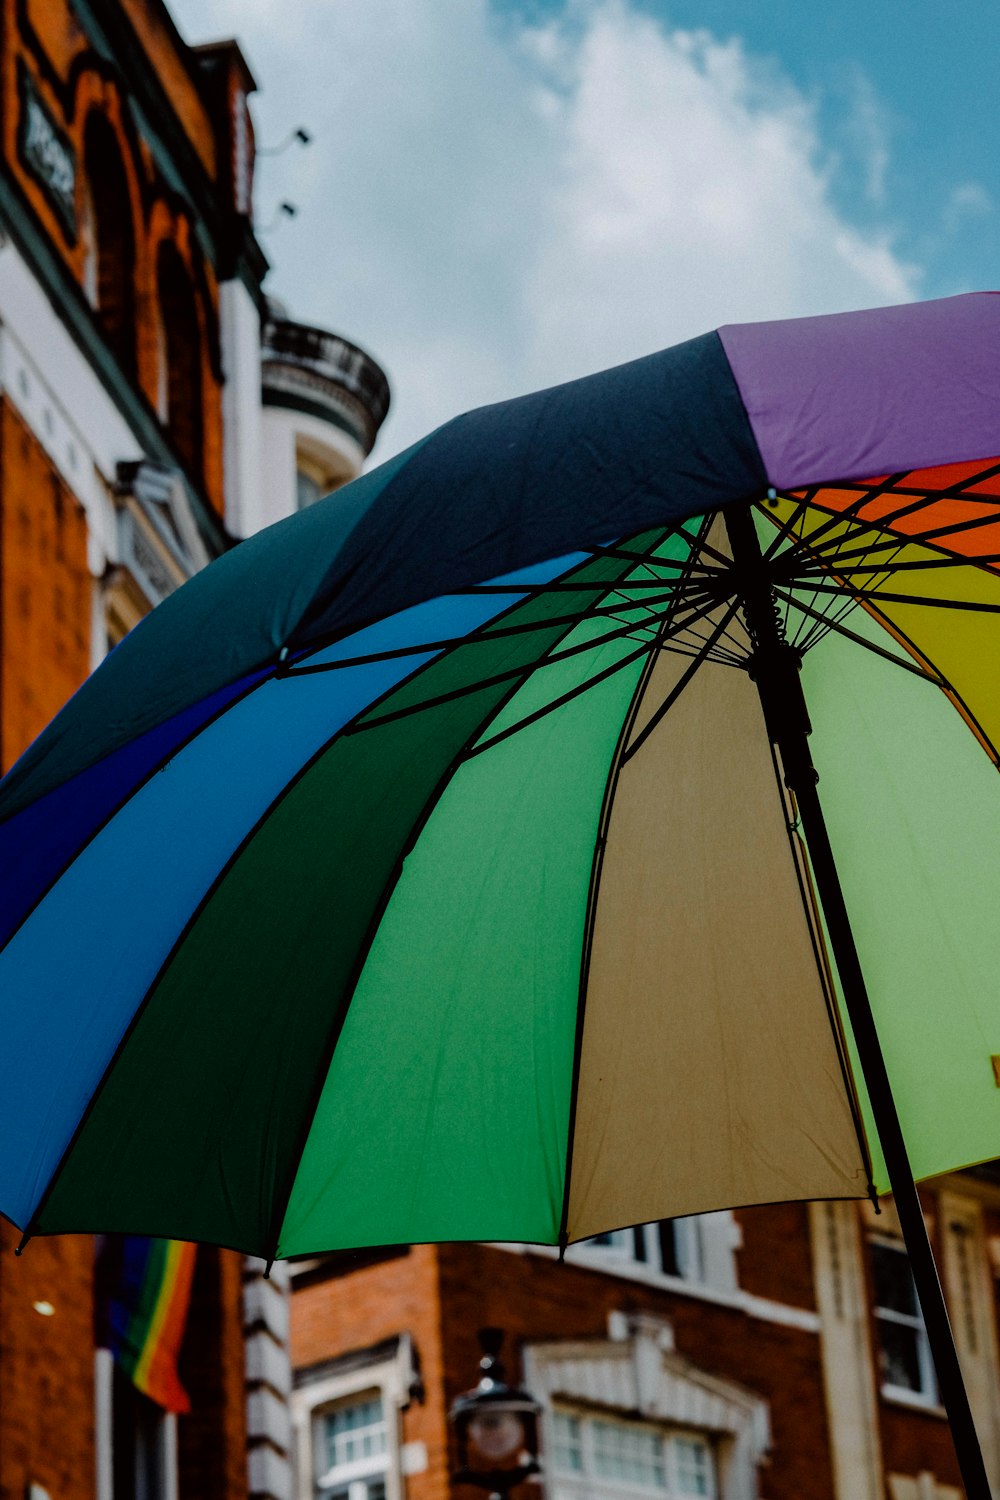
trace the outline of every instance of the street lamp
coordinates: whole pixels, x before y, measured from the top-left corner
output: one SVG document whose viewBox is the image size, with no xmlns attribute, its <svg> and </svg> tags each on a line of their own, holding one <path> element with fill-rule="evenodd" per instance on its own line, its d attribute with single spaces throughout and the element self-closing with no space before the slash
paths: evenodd
<svg viewBox="0 0 1000 1500">
<path fill-rule="evenodd" d="M 499 1356 L 504 1334 L 499 1328 L 484 1328 L 479 1331 L 481 1377 L 478 1386 L 455 1399 L 449 1415 L 455 1426 L 459 1458 L 459 1470 L 454 1476 L 455 1482 L 470 1484 L 490 1492 L 492 1500 L 504 1500 L 512 1489 L 540 1470 L 537 1454 L 537 1421 L 541 1408 L 527 1390 L 508 1386 Z"/>
</svg>

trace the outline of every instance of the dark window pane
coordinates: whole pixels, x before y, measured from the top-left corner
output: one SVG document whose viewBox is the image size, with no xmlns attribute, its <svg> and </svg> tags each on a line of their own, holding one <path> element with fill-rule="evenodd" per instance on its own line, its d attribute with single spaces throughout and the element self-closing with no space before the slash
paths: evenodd
<svg viewBox="0 0 1000 1500">
<path fill-rule="evenodd" d="M 886 1309 L 913 1316 L 920 1316 L 911 1271 L 906 1253 L 875 1242 L 872 1246 L 872 1257 L 876 1307 Z"/>
<path fill-rule="evenodd" d="M 92 207 L 93 222 L 91 226 L 97 263 L 97 314 L 107 339 L 127 374 L 134 376 L 136 368 L 135 247 L 128 183 L 114 131 L 106 119 L 95 110 L 88 117 L 84 135 L 84 160 Z"/>
<path fill-rule="evenodd" d="M 646 1260 L 646 1251 L 645 1232 L 643 1226 L 637 1226 L 632 1229 L 633 1245 L 633 1257 L 638 1262 L 644 1263 Z"/>
<path fill-rule="evenodd" d="M 676 1275 L 680 1274 L 677 1255 L 676 1235 L 673 1220 L 662 1220 L 657 1227 L 662 1267 L 664 1274 Z"/>
<path fill-rule="evenodd" d="M 163 1414 L 160 1408 L 138 1391 L 127 1376 L 116 1365 L 113 1378 L 112 1449 L 113 1485 L 114 1500 L 162 1500 L 163 1495 L 161 1450 Z"/>
<path fill-rule="evenodd" d="M 880 1369 L 883 1383 L 918 1392 L 923 1390 L 918 1344 L 920 1336 L 917 1330 L 884 1320 L 879 1320 L 878 1329 L 880 1348 Z"/>
</svg>

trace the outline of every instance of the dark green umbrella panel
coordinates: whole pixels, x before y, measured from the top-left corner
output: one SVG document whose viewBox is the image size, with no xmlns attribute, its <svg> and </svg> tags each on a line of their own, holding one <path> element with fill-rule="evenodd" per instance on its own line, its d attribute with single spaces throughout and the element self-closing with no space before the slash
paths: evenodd
<svg viewBox="0 0 1000 1500">
<path fill-rule="evenodd" d="M 319 505 L 239 546 L 179 591 L 124 641 L 0 785 L 0 1119 L 0 1210 L 27 1232 L 121 1231 L 217 1242 L 269 1257 L 410 1240 L 482 1239 L 562 1243 L 632 1223 L 746 1203 L 862 1195 L 887 1178 L 825 934 L 813 857 L 785 780 L 774 706 L 762 700 L 750 574 L 769 588 L 779 649 L 800 669 L 826 821 L 916 1175 L 1000 1155 L 1000 1102 L 991 1059 L 1000 1052 L 1000 940 L 993 914 L 1000 836 L 997 774 L 1000 574 L 999 300 L 988 294 L 869 313 L 727 329 L 620 369 L 466 416 Z M 753 514 L 753 570 L 735 520 Z"/>
</svg>

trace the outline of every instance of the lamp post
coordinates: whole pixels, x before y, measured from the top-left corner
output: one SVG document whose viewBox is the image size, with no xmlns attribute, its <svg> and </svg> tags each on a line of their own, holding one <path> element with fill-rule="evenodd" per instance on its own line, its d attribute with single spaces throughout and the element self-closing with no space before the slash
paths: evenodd
<svg viewBox="0 0 1000 1500">
<path fill-rule="evenodd" d="M 469 1484 L 489 1492 L 492 1500 L 505 1500 L 511 1490 L 541 1469 L 537 1456 L 537 1429 L 540 1406 L 527 1390 L 508 1386 L 499 1356 L 505 1334 L 499 1328 L 484 1328 L 479 1331 L 481 1379 L 476 1387 L 458 1397 L 452 1405 L 449 1415 L 455 1426 L 460 1467 L 453 1477 L 456 1483 Z"/>
</svg>

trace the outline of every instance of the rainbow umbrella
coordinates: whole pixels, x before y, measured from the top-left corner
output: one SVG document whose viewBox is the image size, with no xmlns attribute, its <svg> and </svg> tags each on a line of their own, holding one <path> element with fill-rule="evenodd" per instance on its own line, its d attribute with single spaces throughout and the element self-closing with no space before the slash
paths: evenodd
<svg viewBox="0 0 1000 1500">
<path fill-rule="evenodd" d="M 895 1192 L 972 1495 L 988 1494 L 912 1181 L 1000 1154 L 1000 929 L 995 910 L 1000 844 L 1000 360 L 1000 297 L 985 294 L 841 316 L 726 328 L 618 369 L 463 416 L 331 498 L 235 548 L 164 603 L 120 645 L 0 784 L 0 1207 L 27 1235 L 107 1230 L 219 1243 L 272 1258 L 367 1244 L 472 1239 L 565 1243 L 629 1224 L 734 1205 Z"/>
</svg>

